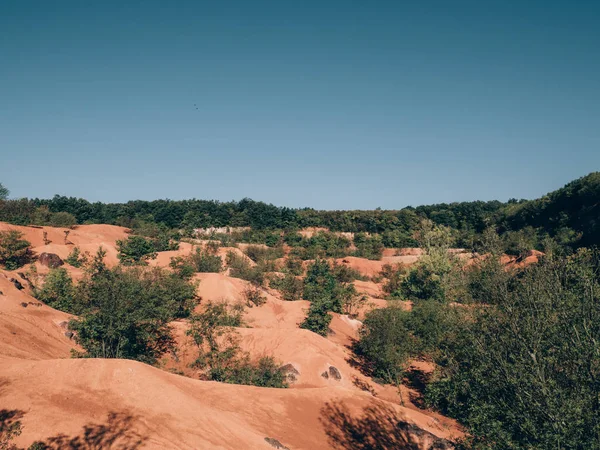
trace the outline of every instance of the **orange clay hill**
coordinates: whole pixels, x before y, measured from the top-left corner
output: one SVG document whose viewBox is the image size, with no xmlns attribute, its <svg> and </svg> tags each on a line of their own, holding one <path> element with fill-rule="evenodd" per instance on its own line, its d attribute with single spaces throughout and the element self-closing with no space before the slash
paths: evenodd
<svg viewBox="0 0 600 450">
<path fill-rule="evenodd" d="M 222 302 L 230 306 L 244 303 L 243 326 L 236 329 L 241 348 L 253 358 L 272 356 L 281 363 L 293 367 L 294 375 L 287 388 L 278 389 L 204 381 L 190 365 L 194 358 L 194 344 L 186 333 L 190 326 L 186 318 L 171 323 L 178 348 L 177 355 L 164 356 L 156 367 L 130 360 L 71 358 L 71 350 L 79 350 L 67 325 L 72 316 L 54 309 L 35 299 L 29 282 L 31 268 L 27 266 L 15 271 L 0 270 L 0 408 L 22 423 L 22 433 L 13 442 L 20 448 L 26 448 L 37 440 L 43 440 L 52 448 L 83 449 L 284 449 L 451 448 L 449 440 L 463 435 L 456 423 L 431 411 L 420 409 L 410 401 L 414 393 L 407 387 L 396 388 L 377 384 L 353 366 L 349 345 L 357 337 L 361 318 L 368 309 L 386 306 L 380 284 L 372 281 L 356 281 L 356 288 L 367 297 L 355 318 L 334 313 L 328 338 L 298 327 L 305 317 L 310 303 L 303 300 L 285 301 L 279 291 L 265 286 L 260 289 L 265 301 L 259 306 L 248 307 L 245 293 L 252 287 L 249 282 L 232 276 L 229 267 L 220 273 L 198 273 L 193 276 L 201 300 L 195 310 L 202 311 L 209 302 Z M 65 260 L 75 246 L 93 254 L 101 247 L 106 251 L 105 261 L 110 267 L 118 264 L 117 240 L 127 239 L 129 229 L 107 225 L 83 225 L 70 229 L 16 226 L 0 223 L 0 230 L 18 230 L 31 243 L 34 254 L 52 253 Z M 337 260 L 369 277 L 376 275 L 386 261 L 409 263 L 419 258 L 417 251 L 395 252 L 384 255 L 384 261 L 371 261 L 353 256 Z M 190 255 L 197 243 L 181 243 L 179 250 L 159 253 L 150 265 L 168 267 L 172 257 Z M 38 260 L 35 264 L 37 276 L 42 277 L 50 270 Z M 75 280 L 82 278 L 82 270 L 63 264 Z M 228 250 L 219 248 L 219 253 L 224 257 Z M 243 255 L 239 248 L 232 248 L 239 256 Z"/>
</svg>

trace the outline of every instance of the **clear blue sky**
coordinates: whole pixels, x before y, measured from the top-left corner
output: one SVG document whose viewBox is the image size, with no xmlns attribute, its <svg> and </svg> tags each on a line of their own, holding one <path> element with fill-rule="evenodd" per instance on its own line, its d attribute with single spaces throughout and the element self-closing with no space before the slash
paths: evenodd
<svg viewBox="0 0 600 450">
<path fill-rule="evenodd" d="M 372 1 L 127 1 L 1 0 L 0 11 L 0 181 L 17 197 L 50 197 L 56 193 L 105 201 L 166 198 L 240 199 L 246 197 L 286 206 L 331 209 L 398 208 L 440 202 L 536 197 L 600 167 L 600 1 Z"/>
</svg>

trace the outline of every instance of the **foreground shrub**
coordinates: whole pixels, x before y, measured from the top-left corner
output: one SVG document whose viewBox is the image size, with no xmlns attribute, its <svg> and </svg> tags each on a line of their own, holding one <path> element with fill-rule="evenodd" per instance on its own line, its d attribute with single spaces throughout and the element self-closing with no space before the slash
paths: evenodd
<svg viewBox="0 0 600 450">
<path fill-rule="evenodd" d="M 103 254 L 99 253 L 92 261 L 86 277 L 79 283 L 75 291 L 73 312 L 79 314 L 80 318 L 71 322 L 70 326 L 75 332 L 76 342 L 84 348 L 85 352 L 77 356 L 134 359 L 153 364 L 163 354 L 173 348 L 174 342 L 169 324 L 175 318 L 188 316 L 197 302 L 195 295 L 196 286 L 173 273 L 157 268 L 151 270 L 139 268 L 126 269 L 119 267 L 108 269 L 102 261 Z"/>
<path fill-rule="evenodd" d="M 576 256 L 563 259 L 543 259 L 540 263 L 512 273 L 510 279 L 499 271 L 490 284 L 497 288 L 488 292 L 487 307 L 472 309 L 472 319 L 460 321 L 461 327 L 451 334 L 456 337 L 438 353 L 436 361 L 440 369 L 437 378 L 426 389 L 426 399 L 445 414 L 458 419 L 466 428 L 471 437 L 467 447 L 500 449 L 511 448 L 545 449 L 550 448 L 586 449 L 600 447 L 600 416 L 598 412 L 598 381 L 600 377 L 600 293 L 598 256 L 582 249 Z"/>
<path fill-rule="evenodd" d="M 22 239 L 23 234 L 15 230 L 10 230 L 8 231 L 0 231 L 0 263 L 8 270 L 14 270 L 19 268 L 28 263 L 31 259 L 32 254 L 30 248 L 30 243 L 26 240 Z"/>
</svg>

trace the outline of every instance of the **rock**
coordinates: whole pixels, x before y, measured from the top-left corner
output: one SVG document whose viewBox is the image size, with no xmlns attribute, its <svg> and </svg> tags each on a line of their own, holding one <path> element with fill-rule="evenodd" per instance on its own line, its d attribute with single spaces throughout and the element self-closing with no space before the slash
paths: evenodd
<svg viewBox="0 0 600 450">
<path fill-rule="evenodd" d="M 39 255 L 38 260 L 39 263 L 52 269 L 63 265 L 64 263 L 62 259 L 57 255 L 53 253 L 48 253 L 44 252 Z"/>
<path fill-rule="evenodd" d="M 293 382 L 297 381 L 297 378 L 300 374 L 300 372 L 290 363 L 281 367 L 280 369 L 282 372 L 286 377 L 289 382 Z"/>
<path fill-rule="evenodd" d="M 263 439 L 273 447 L 280 450 L 290 450 L 290 449 L 282 444 L 276 439 L 268 437 L 266 437 Z"/>
<path fill-rule="evenodd" d="M 20 305 L 25 308 L 28 306 L 28 303 L 24 302 L 21 302 Z"/>
<path fill-rule="evenodd" d="M 321 376 L 326 379 L 330 378 L 329 377 L 329 375 L 327 371 L 326 371 L 322 373 Z"/>
<path fill-rule="evenodd" d="M 336 367 L 332 366 L 330 366 L 329 369 L 329 376 L 337 381 L 339 381 L 342 379 L 341 375 L 339 371 Z"/>
<path fill-rule="evenodd" d="M 0 296 L 3 295 L 5 294 L 1 291 L 0 292 Z"/>
<path fill-rule="evenodd" d="M 63 334 L 68 338 L 71 339 L 73 337 L 74 333 L 71 331 L 67 331 Z"/>
<path fill-rule="evenodd" d="M 24 288 L 24 287 L 18 280 L 14 278 L 10 278 L 9 281 L 12 282 L 15 287 L 19 290 L 23 290 Z"/>
</svg>

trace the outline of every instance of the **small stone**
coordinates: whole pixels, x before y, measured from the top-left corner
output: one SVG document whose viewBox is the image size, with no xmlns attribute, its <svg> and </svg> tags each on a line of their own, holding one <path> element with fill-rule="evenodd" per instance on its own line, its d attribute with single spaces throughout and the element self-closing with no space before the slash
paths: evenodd
<svg viewBox="0 0 600 450">
<path fill-rule="evenodd" d="M 58 255 L 51 253 L 44 252 L 39 255 L 38 262 L 41 264 L 53 269 L 63 265 L 64 263 L 62 259 Z"/>
<path fill-rule="evenodd" d="M 281 371 L 286 377 L 289 382 L 295 382 L 300 374 L 300 372 L 290 363 L 288 363 L 280 368 Z"/>
<path fill-rule="evenodd" d="M 330 366 L 329 369 L 329 373 L 330 377 L 336 380 L 336 381 L 340 381 L 342 377 L 339 371 L 336 367 L 332 366 Z"/>
<path fill-rule="evenodd" d="M 283 450 L 290 450 L 288 447 L 284 446 L 281 442 L 276 439 L 268 437 L 265 437 L 264 440 L 276 449 Z"/>
<path fill-rule="evenodd" d="M 63 334 L 68 338 L 71 339 L 73 337 L 74 333 L 71 331 L 67 331 Z"/>
<path fill-rule="evenodd" d="M 327 371 L 326 371 L 322 373 L 321 376 L 326 379 L 330 378 L 329 377 L 329 375 Z"/>
<path fill-rule="evenodd" d="M 28 303 L 24 302 L 21 302 L 20 305 L 25 308 L 28 306 Z"/>
<path fill-rule="evenodd" d="M 24 287 L 18 280 L 14 278 L 10 278 L 9 281 L 12 282 L 15 287 L 19 290 L 23 290 L 24 288 Z"/>
</svg>

